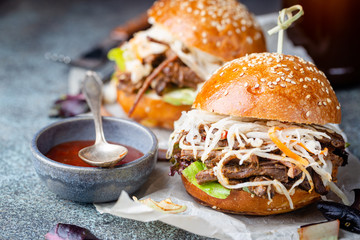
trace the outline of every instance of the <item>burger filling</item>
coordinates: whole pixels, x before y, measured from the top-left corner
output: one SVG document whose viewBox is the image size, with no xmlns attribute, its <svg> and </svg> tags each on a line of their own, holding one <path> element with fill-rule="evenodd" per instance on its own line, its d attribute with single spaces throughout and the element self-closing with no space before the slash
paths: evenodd
<svg viewBox="0 0 360 240">
<path fill-rule="evenodd" d="M 117 64 L 118 71 L 113 75 L 119 89 L 130 94 L 138 93 L 143 86 L 145 81 L 150 82 L 147 94 L 156 98 L 162 97 L 164 101 L 174 105 L 188 105 L 192 104 L 198 88 L 199 84 L 201 84 L 210 76 L 212 72 L 223 64 L 222 60 L 216 57 L 201 51 L 201 50 L 185 46 L 182 42 L 178 40 L 170 33 L 158 25 L 154 24 L 150 29 L 136 33 L 132 39 L 118 48 L 113 49 L 109 53 L 109 59 L 114 60 Z"/>
<path fill-rule="evenodd" d="M 153 77 L 150 87 L 155 91 L 158 96 L 161 96 L 167 93 L 176 88 L 188 88 L 196 90 L 198 84 L 203 82 L 204 80 L 188 67 L 178 58 L 177 58 L 167 64 L 164 68 L 160 69 L 159 73 Z M 147 76 L 143 76 L 139 81 L 133 82 L 131 72 L 117 72 L 115 77 L 119 80 L 118 83 L 118 88 L 128 93 L 132 94 L 137 93 L 142 86 Z M 156 69 L 164 61 L 169 57 L 176 54 L 171 50 L 167 50 L 163 53 L 150 55 L 143 59 L 142 63 L 147 66 L 149 66 L 149 69 Z"/>
<path fill-rule="evenodd" d="M 175 129 L 170 138 L 170 147 L 167 153 L 172 162 L 171 175 L 176 172 L 182 173 L 194 163 L 203 165 L 202 169 L 197 171 L 194 180 L 198 186 L 205 185 L 209 183 L 218 183 L 227 189 L 235 189 L 247 191 L 256 196 L 271 199 L 275 193 L 284 194 L 293 208 L 291 197 L 297 187 L 310 192 L 315 191 L 321 195 L 327 194 L 329 190 L 333 191 L 347 203 L 346 197 L 335 184 L 338 167 L 346 164 L 348 155 L 345 149 L 345 143 L 343 138 L 332 125 L 325 126 L 300 124 L 235 117 L 213 114 L 197 110 L 193 110 L 186 113 L 175 123 Z"/>
</svg>

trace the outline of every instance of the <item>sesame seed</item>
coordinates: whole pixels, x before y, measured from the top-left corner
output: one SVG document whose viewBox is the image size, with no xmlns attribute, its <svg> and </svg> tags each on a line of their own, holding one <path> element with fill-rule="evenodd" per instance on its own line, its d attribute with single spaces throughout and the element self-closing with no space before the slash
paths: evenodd
<svg viewBox="0 0 360 240">
<path fill-rule="evenodd" d="M 338 106 L 335 108 L 339 110 L 340 108 L 340 106 Z"/>
<path fill-rule="evenodd" d="M 285 88 L 287 86 L 284 84 L 280 84 L 281 87 Z"/>
<path fill-rule="evenodd" d="M 309 87 L 307 85 L 303 85 L 304 89 L 305 88 Z"/>
<path fill-rule="evenodd" d="M 246 83 L 245 82 L 244 87 L 247 87 L 248 85 L 248 83 Z"/>
<path fill-rule="evenodd" d="M 309 110 L 306 114 L 307 118 L 308 117 L 310 116 L 310 112 Z"/>
<path fill-rule="evenodd" d="M 221 71 L 220 76 L 223 76 L 224 72 L 222 72 Z"/>
<path fill-rule="evenodd" d="M 253 39 L 249 36 L 248 37 L 247 35 L 246 40 L 249 44 L 252 44 L 253 43 Z"/>
<path fill-rule="evenodd" d="M 258 88 L 260 85 L 257 83 L 255 86 L 255 88 Z"/>
<path fill-rule="evenodd" d="M 260 80 L 261 82 L 265 82 L 267 80 L 265 78 L 261 78 Z"/>
<path fill-rule="evenodd" d="M 246 71 L 247 69 L 247 67 L 243 67 L 243 70 Z"/>
<path fill-rule="evenodd" d="M 327 98 L 327 102 L 330 103 L 331 103 L 331 99 Z"/>
<path fill-rule="evenodd" d="M 254 35 L 254 40 L 257 40 L 261 38 L 261 34 L 259 32 L 255 32 L 257 33 Z"/>
<path fill-rule="evenodd" d="M 237 68 L 235 68 L 231 71 L 235 72 L 239 69 Z"/>
<path fill-rule="evenodd" d="M 295 81 L 291 81 L 291 83 L 295 85 L 297 83 Z"/>
<path fill-rule="evenodd" d="M 244 73 L 245 72 L 240 73 L 239 77 L 240 76 L 241 78 L 244 74 Z"/>
<path fill-rule="evenodd" d="M 306 99 L 309 99 L 311 97 L 309 93 L 306 97 Z"/>
<path fill-rule="evenodd" d="M 318 105 L 321 106 L 322 104 L 321 100 L 319 103 L 318 101 Z"/>
<path fill-rule="evenodd" d="M 323 105 L 325 105 L 326 107 L 327 104 L 324 100 Z"/>
</svg>

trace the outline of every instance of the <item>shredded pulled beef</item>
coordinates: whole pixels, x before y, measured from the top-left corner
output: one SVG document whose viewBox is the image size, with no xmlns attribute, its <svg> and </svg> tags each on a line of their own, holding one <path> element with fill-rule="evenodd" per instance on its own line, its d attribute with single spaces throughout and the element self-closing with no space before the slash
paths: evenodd
<svg viewBox="0 0 360 240">
<path fill-rule="evenodd" d="M 187 66 L 178 58 L 176 60 L 169 63 L 152 79 L 150 87 L 152 89 L 160 96 L 164 94 L 167 90 L 175 87 L 180 88 L 186 88 L 184 87 L 192 88 L 196 90 L 198 84 L 204 82 L 196 73 Z M 145 81 L 146 77 L 135 83 L 131 82 L 131 74 L 128 72 L 118 72 L 116 76 L 118 80 L 118 88 L 130 94 L 137 93 Z M 169 57 L 176 54 L 170 49 L 161 54 L 154 54 L 147 57 L 143 59 L 143 64 L 147 64 L 151 65 L 154 70 L 164 61 Z"/>
<path fill-rule="evenodd" d="M 302 171 L 293 164 L 285 161 L 276 161 L 251 155 L 249 160 L 240 165 L 236 156 L 232 156 L 226 159 L 223 166 L 222 171 L 225 177 L 229 179 L 229 184 L 235 184 L 245 182 L 276 180 L 280 181 L 288 190 L 302 175 Z M 326 131 L 326 134 L 332 138 L 327 138 L 317 139 L 321 144 L 322 149 L 327 148 L 329 153 L 323 159 L 331 161 L 333 166 L 332 175 L 333 181 L 336 181 L 336 177 L 339 166 L 344 166 L 347 162 L 348 154 L 345 150 L 345 143 L 341 135 L 331 131 Z M 176 172 L 180 173 L 184 169 L 193 162 L 199 160 L 203 152 L 199 150 L 195 156 L 192 150 L 183 150 L 178 147 L 174 149 L 173 161 L 177 163 L 171 167 L 171 176 Z M 209 155 L 208 159 L 204 163 L 207 169 L 199 172 L 196 176 L 196 180 L 200 184 L 217 181 L 213 168 L 214 168 L 223 156 L 221 151 L 213 150 Z M 324 185 L 319 175 L 309 167 L 307 169 L 311 176 L 314 183 L 314 187 L 316 192 L 322 195 L 327 194 L 328 190 Z M 267 197 L 267 186 L 248 187 L 248 190 L 253 194 L 259 197 Z M 306 178 L 299 186 L 302 189 L 307 191 L 310 190 L 310 184 Z M 283 154 L 279 149 L 271 153 L 279 155 Z M 200 130 L 203 139 L 205 139 L 205 131 Z M 224 140 L 219 143 L 226 146 L 227 142 Z M 274 195 L 274 189 L 270 189 L 270 194 Z M 312 157 L 316 160 L 318 159 L 314 154 Z"/>
</svg>

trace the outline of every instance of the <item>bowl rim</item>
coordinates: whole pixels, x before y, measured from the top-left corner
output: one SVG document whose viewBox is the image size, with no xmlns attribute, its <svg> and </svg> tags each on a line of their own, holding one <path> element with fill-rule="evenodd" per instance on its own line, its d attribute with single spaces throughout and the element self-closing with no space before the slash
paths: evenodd
<svg viewBox="0 0 360 240">
<path fill-rule="evenodd" d="M 35 133 L 31 141 L 31 145 L 30 146 L 33 156 L 40 161 L 57 168 L 67 170 L 71 169 L 76 171 L 93 172 L 97 172 L 104 171 L 102 172 L 115 171 L 130 168 L 142 162 L 147 159 L 153 155 L 156 155 L 158 148 L 158 141 L 154 133 L 148 128 L 132 120 L 114 117 L 102 116 L 103 120 L 108 120 L 114 122 L 121 122 L 135 126 L 140 128 L 144 131 L 149 134 L 153 142 L 151 149 L 147 152 L 141 157 L 135 160 L 112 168 L 90 167 L 76 166 L 58 162 L 45 156 L 37 147 L 37 142 L 41 135 L 48 130 L 54 127 L 76 121 L 93 120 L 93 116 L 77 116 L 68 118 L 54 122 L 50 124 L 43 127 Z"/>
</svg>

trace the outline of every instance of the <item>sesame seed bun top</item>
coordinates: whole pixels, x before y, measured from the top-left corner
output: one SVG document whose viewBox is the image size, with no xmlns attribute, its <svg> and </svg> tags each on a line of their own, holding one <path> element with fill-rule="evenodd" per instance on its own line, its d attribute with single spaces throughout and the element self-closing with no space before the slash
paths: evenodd
<svg viewBox="0 0 360 240">
<path fill-rule="evenodd" d="M 308 124 L 318 124 L 323 125 L 329 123 L 340 123 L 341 119 L 341 114 L 340 105 L 334 91 L 324 73 L 318 69 L 313 63 L 306 61 L 299 57 L 274 53 L 255 53 L 234 60 L 227 63 L 216 71 L 210 79 L 203 85 L 194 102 L 193 107 L 210 112 L 235 116 L 256 118 Z"/>
<path fill-rule="evenodd" d="M 238 57 L 243 56 L 247 53 L 260 52 L 266 51 L 266 46 L 264 37 L 261 29 L 245 6 L 234 0 L 191 0 L 187 1 L 181 0 L 158 0 L 147 13 L 155 22 L 166 29 L 188 46 L 197 48 L 203 51 L 218 57 L 225 61 L 228 61 Z"/>
</svg>

